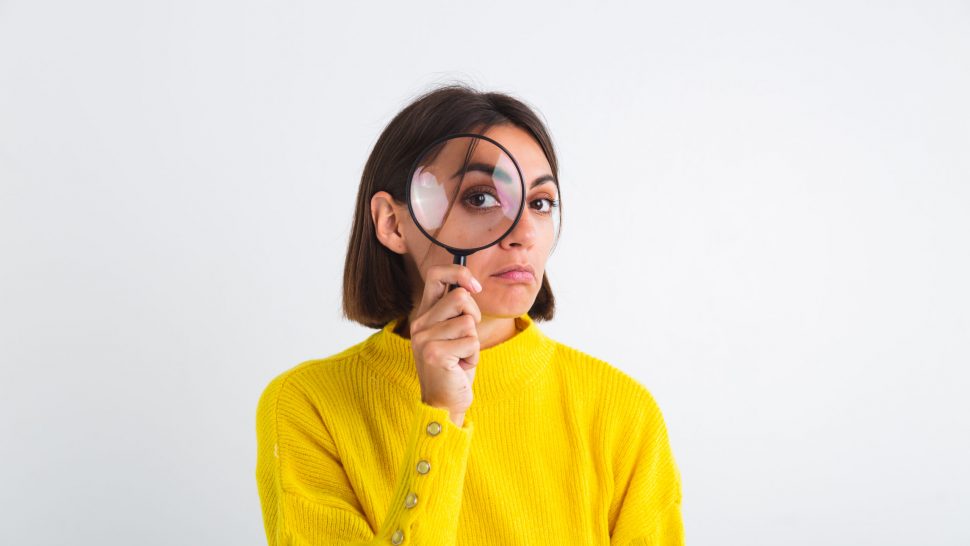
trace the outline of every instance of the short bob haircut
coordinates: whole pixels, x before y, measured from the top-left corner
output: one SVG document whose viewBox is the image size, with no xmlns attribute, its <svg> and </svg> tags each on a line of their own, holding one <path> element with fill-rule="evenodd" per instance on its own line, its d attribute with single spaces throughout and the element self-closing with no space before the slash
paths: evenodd
<svg viewBox="0 0 970 546">
<path fill-rule="evenodd" d="M 386 191 L 399 203 L 406 204 L 406 180 L 416 156 L 435 140 L 446 135 L 480 129 L 480 134 L 497 125 L 512 124 L 528 132 L 541 147 L 552 170 L 552 175 L 558 180 L 558 164 L 551 137 L 544 124 L 533 110 L 521 101 L 503 93 L 478 91 L 464 83 L 453 83 L 436 88 L 416 98 L 393 118 L 380 135 L 365 165 L 361 178 L 353 223 L 348 245 L 343 280 L 343 317 L 372 328 L 382 328 L 391 320 L 409 315 L 414 304 L 411 280 L 408 276 L 403 256 L 390 250 L 378 240 L 370 211 L 371 199 L 376 192 Z M 536 321 L 549 320 L 554 316 L 555 301 L 546 271 L 542 284 L 528 315 Z"/>
</svg>

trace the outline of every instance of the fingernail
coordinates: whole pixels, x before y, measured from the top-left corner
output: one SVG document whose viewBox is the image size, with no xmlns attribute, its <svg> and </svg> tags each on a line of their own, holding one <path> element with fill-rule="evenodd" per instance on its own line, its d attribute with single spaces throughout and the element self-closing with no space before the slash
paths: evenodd
<svg viewBox="0 0 970 546">
<path fill-rule="evenodd" d="M 482 287 L 478 280 L 473 277 L 471 280 L 476 292 L 480 292 L 482 289 Z"/>
</svg>

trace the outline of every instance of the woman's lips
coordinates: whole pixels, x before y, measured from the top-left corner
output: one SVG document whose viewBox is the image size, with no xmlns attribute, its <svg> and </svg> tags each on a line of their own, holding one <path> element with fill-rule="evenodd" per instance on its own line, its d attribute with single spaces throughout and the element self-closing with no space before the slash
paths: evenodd
<svg viewBox="0 0 970 546">
<path fill-rule="evenodd" d="M 533 282 L 534 278 L 533 274 L 528 271 L 515 270 L 492 276 L 514 282 L 526 282 L 530 283 Z"/>
</svg>

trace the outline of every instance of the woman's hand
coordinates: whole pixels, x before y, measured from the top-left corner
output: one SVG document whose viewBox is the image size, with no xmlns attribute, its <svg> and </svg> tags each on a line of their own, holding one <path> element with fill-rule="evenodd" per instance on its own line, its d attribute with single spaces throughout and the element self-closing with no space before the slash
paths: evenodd
<svg viewBox="0 0 970 546">
<path fill-rule="evenodd" d="M 452 422 L 461 427 L 465 413 L 473 401 L 472 386 L 480 348 L 476 325 L 481 321 L 481 313 L 470 292 L 481 292 L 481 286 L 467 267 L 455 264 L 451 265 L 432 266 L 428 269 L 422 300 L 414 319 L 409 326 L 411 342 L 422 392 L 422 401 L 429 405 L 449 410 Z M 448 292 L 450 284 L 460 285 Z"/>
</svg>

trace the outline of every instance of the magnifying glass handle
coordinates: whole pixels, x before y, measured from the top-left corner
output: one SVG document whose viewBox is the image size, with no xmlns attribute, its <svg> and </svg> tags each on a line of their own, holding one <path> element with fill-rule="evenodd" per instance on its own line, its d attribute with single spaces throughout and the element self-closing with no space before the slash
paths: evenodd
<svg viewBox="0 0 970 546">
<path fill-rule="evenodd" d="M 466 267 L 466 260 L 467 256 L 463 254 L 455 254 L 454 257 L 453 264 L 461 265 Z M 450 284 L 448 290 L 449 292 L 458 287 L 458 284 Z"/>
</svg>

